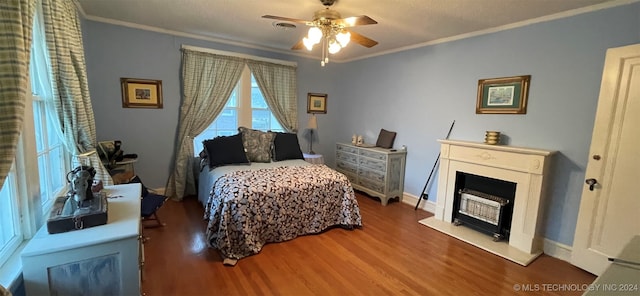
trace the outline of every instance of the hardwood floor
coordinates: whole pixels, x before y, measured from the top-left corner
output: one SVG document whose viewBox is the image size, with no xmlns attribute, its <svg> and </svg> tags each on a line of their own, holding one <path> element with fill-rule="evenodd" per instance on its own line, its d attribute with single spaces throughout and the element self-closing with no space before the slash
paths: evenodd
<svg viewBox="0 0 640 296">
<path fill-rule="evenodd" d="M 168 201 L 158 212 L 166 227 L 145 229 L 143 234 L 150 238 L 145 244 L 145 261 L 143 281 L 143 291 L 147 296 L 164 295 L 410 295 L 580 295 L 585 287 L 596 277 L 563 261 L 544 255 L 525 267 L 489 253 L 425 226 L 416 222 L 432 214 L 421 210 L 416 211 L 409 205 L 392 201 L 384 208 L 377 199 L 357 193 L 364 227 L 352 231 L 336 228 L 317 235 L 303 236 L 287 242 L 267 244 L 259 254 L 239 260 L 235 267 L 224 266 L 217 251 L 207 247 L 204 235 L 206 224 L 202 219 L 203 208 L 195 198 L 188 198 L 181 202 Z M 518 289 L 528 289 L 536 292 L 517 291 Z"/>
</svg>

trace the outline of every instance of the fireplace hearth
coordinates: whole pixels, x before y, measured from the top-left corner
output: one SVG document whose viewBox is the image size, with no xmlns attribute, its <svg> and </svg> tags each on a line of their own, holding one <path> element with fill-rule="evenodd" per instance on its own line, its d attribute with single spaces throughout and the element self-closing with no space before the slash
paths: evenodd
<svg viewBox="0 0 640 296">
<path fill-rule="evenodd" d="M 544 208 L 545 182 L 548 178 L 551 157 L 555 151 L 500 145 L 488 145 L 483 143 L 449 140 L 438 140 L 441 144 L 441 156 L 439 169 L 437 201 L 434 216 L 420 221 L 421 223 L 490 252 L 525 266 L 531 262 L 542 253 L 543 238 L 540 234 L 542 212 Z M 466 226 L 455 226 L 456 220 Z M 494 242 L 495 234 L 498 239 Z"/>
</svg>

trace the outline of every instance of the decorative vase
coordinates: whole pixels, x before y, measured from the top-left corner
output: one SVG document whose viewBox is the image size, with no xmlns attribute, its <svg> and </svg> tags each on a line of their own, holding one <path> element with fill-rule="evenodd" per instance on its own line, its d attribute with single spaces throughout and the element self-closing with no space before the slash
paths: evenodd
<svg viewBox="0 0 640 296">
<path fill-rule="evenodd" d="M 499 143 L 500 141 L 500 132 L 496 131 L 486 131 L 485 138 L 485 143 L 491 145 L 495 145 Z"/>
</svg>

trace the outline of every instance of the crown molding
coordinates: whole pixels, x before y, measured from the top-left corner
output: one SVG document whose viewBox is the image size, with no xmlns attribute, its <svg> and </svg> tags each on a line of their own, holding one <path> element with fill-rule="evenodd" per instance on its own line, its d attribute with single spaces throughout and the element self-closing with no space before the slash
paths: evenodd
<svg viewBox="0 0 640 296">
<path fill-rule="evenodd" d="M 332 58 L 331 63 L 346 63 L 376 57 L 410 50 L 479 36 L 550 21 L 569 17 L 591 12 L 634 3 L 639 2 L 640 0 L 618 0 L 599 4 L 545 16 L 514 23 L 477 31 L 439 39 L 384 51 L 349 59 L 338 59 Z M 87 15 L 77 0 L 74 0 L 80 14 L 84 18 L 88 20 L 143 30 L 199 40 L 207 41 L 248 48 L 255 49 L 309 59 L 318 59 L 314 56 L 294 51 L 275 48 L 242 41 L 233 40 L 188 33 L 150 26 L 95 16 Z"/>
</svg>

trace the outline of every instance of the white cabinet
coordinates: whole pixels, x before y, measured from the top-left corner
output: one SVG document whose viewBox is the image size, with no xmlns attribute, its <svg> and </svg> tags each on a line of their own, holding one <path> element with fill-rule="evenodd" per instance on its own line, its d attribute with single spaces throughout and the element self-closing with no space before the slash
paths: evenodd
<svg viewBox="0 0 640 296">
<path fill-rule="evenodd" d="M 404 177 L 406 157 L 406 151 L 392 151 L 388 149 L 375 147 L 369 148 L 356 146 L 348 144 L 338 143 L 336 146 L 336 170 L 346 175 L 349 179 L 355 189 L 380 198 L 382 205 L 387 205 L 389 199 L 397 197 L 401 200 L 403 195 L 404 185 Z"/>
<path fill-rule="evenodd" d="M 107 295 L 141 295 L 141 266 L 143 262 L 140 237 L 141 233 L 140 215 L 141 189 L 140 184 L 126 184 L 105 187 L 108 197 L 108 219 L 107 224 L 84 229 L 55 234 L 48 234 L 46 225 L 41 227 L 22 252 L 23 277 L 27 296 L 32 295 Z"/>
</svg>

